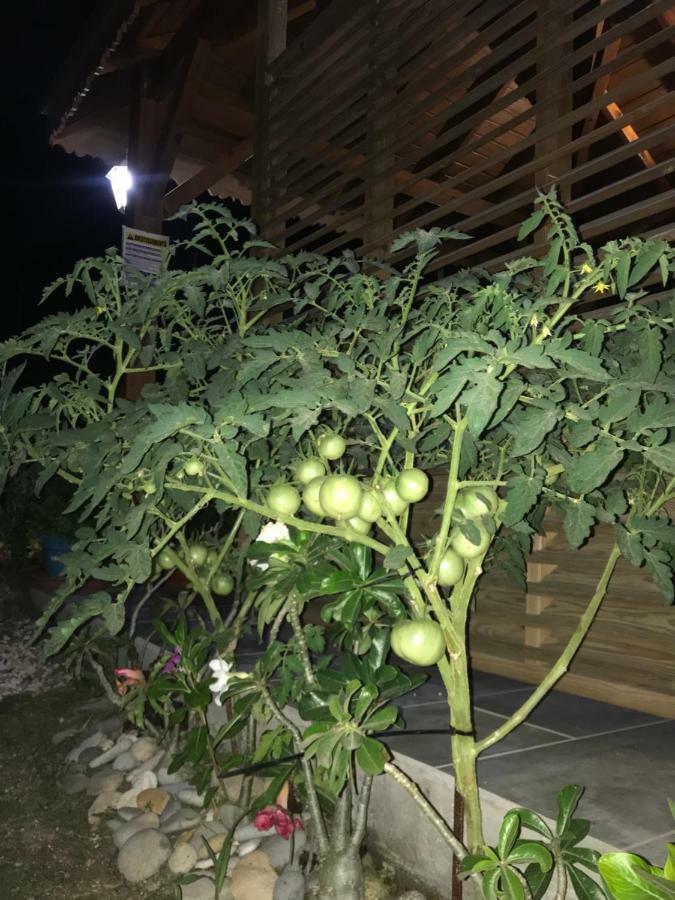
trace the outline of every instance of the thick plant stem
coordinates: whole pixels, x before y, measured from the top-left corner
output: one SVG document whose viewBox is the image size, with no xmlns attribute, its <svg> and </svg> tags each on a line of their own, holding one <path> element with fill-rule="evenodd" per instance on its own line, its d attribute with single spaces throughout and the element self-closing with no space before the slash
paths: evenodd
<svg viewBox="0 0 675 900">
<path fill-rule="evenodd" d="M 292 591 L 289 600 L 287 608 L 288 619 L 294 634 L 299 656 L 307 684 L 314 686 L 318 683 L 312 667 L 308 649 L 302 625 L 299 614 L 299 599 L 296 591 Z"/>
<path fill-rule="evenodd" d="M 314 783 L 311 767 L 303 751 L 301 730 L 282 711 L 276 703 L 265 685 L 261 685 L 261 692 L 272 713 L 279 723 L 284 725 L 292 735 L 295 752 L 301 754 L 300 761 L 304 776 L 309 808 L 316 834 L 320 855 L 325 855 L 329 847 L 329 843 L 325 825 Z"/>
<path fill-rule="evenodd" d="M 352 845 L 357 851 L 364 840 L 367 822 L 367 816 L 371 793 L 373 778 L 372 776 L 366 776 L 363 780 L 358 798 L 358 802 L 352 837 Z"/>
<path fill-rule="evenodd" d="M 433 581 L 437 579 L 441 560 L 446 547 L 446 542 L 450 529 L 451 519 L 459 487 L 458 478 L 463 439 L 468 423 L 467 418 L 460 418 L 456 423 L 449 469 L 446 493 L 441 524 L 437 536 L 434 551 L 429 569 L 429 573 Z"/>
<path fill-rule="evenodd" d="M 574 656 L 588 633 L 606 593 L 620 555 L 620 549 L 615 545 L 610 553 L 595 591 L 570 639 L 554 665 L 542 681 L 529 697 L 510 718 L 489 735 L 476 744 L 477 753 L 481 753 L 504 738 L 523 722 L 540 701 L 567 671 Z"/>
</svg>

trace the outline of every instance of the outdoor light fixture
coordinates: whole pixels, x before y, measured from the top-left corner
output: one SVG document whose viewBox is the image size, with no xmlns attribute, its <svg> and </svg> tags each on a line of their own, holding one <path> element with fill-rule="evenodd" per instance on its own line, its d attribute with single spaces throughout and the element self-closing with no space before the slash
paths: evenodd
<svg viewBox="0 0 675 900">
<path fill-rule="evenodd" d="M 111 185 L 117 208 L 122 212 L 126 206 L 128 194 L 133 186 L 133 178 L 131 173 L 126 165 L 116 165 L 111 168 L 106 176 Z"/>
</svg>

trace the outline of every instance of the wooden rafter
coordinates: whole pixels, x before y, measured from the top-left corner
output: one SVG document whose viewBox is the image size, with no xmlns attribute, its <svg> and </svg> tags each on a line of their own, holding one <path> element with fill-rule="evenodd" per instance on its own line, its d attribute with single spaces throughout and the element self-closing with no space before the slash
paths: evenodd
<svg viewBox="0 0 675 900">
<path fill-rule="evenodd" d="M 247 138 L 236 145 L 232 149 L 204 167 L 166 194 L 164 198 L 164 216 L 169 217 L 184 205 L 202 194 L 219 181 L 232 173 L 253 154 L 253 142 L 251 138 Z"/>
<path fill-rule="evenodd" d="M 632 143 L 639 140 L 639 135 L 636 130 L 632 125 L 623 125 L 621 131 L 627 141 Z M 611 118 L 615 120 L 621 118 L 624 114 L 619 104 L 615 102 L 612 102 L 607 105 L 606 109 Z M 638 155 L 646 167 L 653 167 L 655 164 L 655 160 L 649 149 L 638 150 Z"/>
</svg>

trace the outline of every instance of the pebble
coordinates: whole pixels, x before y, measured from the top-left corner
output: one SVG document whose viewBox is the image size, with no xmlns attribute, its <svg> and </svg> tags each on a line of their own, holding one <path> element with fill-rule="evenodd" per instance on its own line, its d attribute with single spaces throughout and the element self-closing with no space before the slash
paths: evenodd
<svg viewBox="0 0 675 900">
<path fill-rule="evenodd" d="M 282 869 L 291 862 L 291 839 L 286 839 L 276 834 L 261 841 L 260 850 L 265 852 L 273 866 L 277 869 Z M 306 844 L 306 836 L 304 830 L 297 830 L 294 834 L 294 853 L 297 854 L 303 849 Z"/>
<path fill-rule="evenodd" d="M 396 900 L 426 900 L 425 896 L 417 890 L 410 890 L 402 893 L 397 896 Z"/>
<path fill-rule="evenodd" d="M 123 727 L 123 723 L 122 719 L 116 716 L 112 716 L 105 719 L 98 723 L 98 729 L 105 735 L 109 737 L 119 734 Z"/>
<path fill-rule="evenodd" d="M 65 775 L 61 782 L 61 786 L 64 792 L 68 795 L 73 795 L 81 792 L 85 790 L 89 781 L 88 777 L 83 774 L 75 773 Z"/>
<path fill-rule="evenodd" d="M 122 848 L 129 838 L 139 832 L 149 829 L 157 829 L 159 822 L 158 817 L 153 813 L 143 813 L 142 815 L 125 823 L 113 833 L 113 838 L 115 845 L 118 849 Z"/>
<path fill-rule="evenodd" d="M 111 832 L 115 832 L 121 828 L 124 823 L 122 820 L 115 818 L 108 818 L 106 821 L 106 825 Z"/>
<path fill-rule="evenodd" d="M 132 883 L 138 883 L 147 879 L 156 873 L 167 860 L 171 853 L 171 844 L 166 836 L 156 829 L 150 828 L 139 832 L 129 838 L 121 849 L 117 861 L 118 869 L 125 879 Z"/>
<path fill-rule="evenodd" d="M 67 754 L 66 759 L 67 762 L 78 762 L 81 753 L 88 748 L 98 748 L 105 740 L 105 735 L 99 729 L 93 733 L 89 735 Z"/>
<path fill-rule="evenodd" d="M 256 851 L 260 844 L 260 839 L 256 840 L 250 840 L 246 842 L 240 844 L 238 848 L 238 855 L 242 858 Z"/>
<path fill-rule="evenodd" d="M 95 798 L 88 811 L 88 820 L 90 825 L 98 823 L 98 816 L 107 811 L 114 808 L 120 795 L 119 791 L 103 791 Z"/>
<path fill-rule="evenodd" d="M 144 762 L 148 760 L 157 753 L 158 747 L 157 743 L 154 739 L 147 737 L 140 737 L 133 745 L 132 752 L 135 758 L 139 762 Z"/>
<path fill-rule="evenodd" d="M 160 769 L 158 773 L 158 781 L 162 788 L 164 790 L 173 795 L 178 795 L 180 791 L 192 787 L 189 783 L 184 781 L 180 781 L 175 783 L 170 783 L 162 782 L 161 777 L 159 777 L 162 770 Z"/>
<path fill-rule="evenodd" d="M 204 870 L 209 869 L 214 867 L 213 861 L 210 857 L 206 859 L 200 860 L 195 864 L 194 868 L 197 869 Z"/>
<path fill-rule="evenodd" d="M 299 869 L 289 867 L 283 871 L 275 883 L 273 894 L 273 900 L 304 900 L 306 889 L 306 883 L 304 875 Z"/>
<path fill-rule="evenodd" d="M 140 792 L 137 797 L 136 804 L 139 809 L 148 810 L 160 815 L 163 813 L 170 801 L 170 794 L 159 788 L 149 788 Z"/>
<path fill-rule="evenodd" d="M 182 807 L 178 801 L 173 798 L 171 798 L 163 812 L 161 814 L 160 819 L 160 823 L 163 824 L 177 814 L 182 811 Z"/>
<path fill-rule="evenodd" d="M 144 789 L 153 788 L 157 786 L 157 779 L 154 773 L 150 772 L 146 772 L 132 782 L 132 787 L 121 795 L 117 808 L 136 806 L 137 797 Z"/>
<path fill-rule="evenodd" d="M 119 808 L 118 806 L 117 811 L 117 815 L 124 821 L 130 821 L 138 817 L 143 812 L 137 807 L 125 807 Z"/>
<path fill-rule="evenodd" d="M 185 779 L 185 772 L 179 770 L 179 771 L 169 774 L 167 767 L 159 767 L 157 774 L 159 784 L 163 786 L 181 783 L 182 786 L 189 787 L 189 783 Z"/>
<path fill-rule="evenodd" d="M 89 762 L 89 768 L 97 768 L 112 761 L 123 753 L 129 750 L 132 746 L 132 742 L 128 737 L 124 736 L 119 738 L 115 744 Z"/>
<path fill-rule="evenodd" d="M 128 750 L 123 752 L 112 761 L 112 768 L 117 771 L 129 771 L 133 769 L 137 766 L 137 761 L 130 750 Z"/>
<path fill-rule="evenodd" d="M 173 874 L 178 875 L 187 874 L 195 865 L 198 860 L 198 856 L 197 851 L 187 842 L 176 845 L 168 861 L 168 867 Z"/>
<path fill-rule="evenodd" d="M 161 830 L 166 834 L 174 833 L 196 827 L 201 821 L 199 814 L 193 810 L 182 810 L 164 822 L 161 826 Z"/>
<path fill-rule="evenodd" d="M 241 823 L 235 830 L 234 835 L 234 839 L 242 843 L 250 840 L 257 839 L 259 840 L 266 836 L 275 834 L 274 828 L 272 827 L 264 831 L 257 829 L 254 823 Z"/>
<path fill-rule="evenodd" d="M 78 763 L 83 765 L 87 765 L 93 760 L 97 758 L 100 754 L 100 747 L 86 747 L 80 754 L 78 758 Z"/>
<path fill-rule="evenodd" d="M 74 727 L 70 727 L 72 728 L 65 729 L 55 733 L 52 737 L 51 740 L 52 745 L 57 746 L 59 745 L 69 738 L 74 736 L 78 733 L 78 729 Z"/>
<path fill-rule="evenodd" d="M 204 804 L 204 795 L 200 794 L 193 788 L 187 788 L 178 792 L 178 799 L 182 802 L 190 806 L 198 808 L 203 808 Z"/>
<path fill-rule="evenodd" d="M 234 900 L 273 900 L 274 887 L 278 877 L 266 855 L 259 851 L 254 851 L 244 858 L 239 860 L 232 873 L 231 880 L 231 887 Z"/>
<path fill-rule="evenodd" d="M 136 761 L 136 767 L 133 774 L 136 775 L 140 774 L 146 771 L 155 770 L 163 759 L 165 754 L 163 750 L 159 750 L 156 754 L 141 764 Z"/>
<path fill-rule="evenodd" d="M 89 777 L 86 790 L 88 795 L 95 796 L 105 791 L 117 791 L 123 780 L 123 774 L 109 770 L 105 770 Z"/>
<path fill-rule="evenodd" d="M 206 842 L 215 855 L 219 854 L 227 838 L 227 832 L 215 833 L 217 834 L 199 836 L 199 846 L 197 850 L 199 859 L 206 859 L 211 857 L 207 849 Z M 195 846 L 193 837 L 192 845 Z"/>
<path fill-rule="evenodd" d="M 234 804 L 227 803 L 221 806 L 218 814 L 220 820 L 225 827 L 229 829 L 234 828 L 241 819 L 244 814 L 244 810 L 240 807 Z"/>
<path fill-rule="evenodd" d="M 207 877 L 202 877 L 193 882 L 181 886 L 182 890 L 182 900 L 214 900 L 215 896 L 215 890 L 213 881 Z M 229 882 L 226 880 L 221 888 L 219 896 L 219 900 L 234 900 L 233 895 L 231 891 Z"/>
</svg>

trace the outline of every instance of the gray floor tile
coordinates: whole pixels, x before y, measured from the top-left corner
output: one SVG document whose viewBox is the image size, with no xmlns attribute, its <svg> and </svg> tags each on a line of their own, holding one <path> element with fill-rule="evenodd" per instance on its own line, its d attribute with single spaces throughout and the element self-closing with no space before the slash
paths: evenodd
<svg viewBox="0 0 675 900">
<path fill-rule="evenodd" d="M 506 677 L 479 672 L 472 672 L 472 685 L 474 700 L 478 701 L 482 697 L 509 692 L 526 692 L 532 688 L 525 684 Z M 413 705 L 420 702 L 443 700 L 446 695 L 444 685 L 436 667 L 425 668 L 417 667 L 405 667 L 410 674 L 424 674 L 428 676 L 426 682 L 414 692 L 401 700 L 403 705 Z"/>
<path fill-rule="evenodd" d="M 530 685 L 507 677 L 473 670 L 471 678 L 472 682 L 473 695 L 475 700 L 486 696 L 490 696 L 521 691 L 527 691 L 532 689 Z"/>
<path fill-rule="evenodd" d="M 482 786 L 520 805 L 528 806 L 546 814 L 555 814 L 555 793 L 566 784 L 577 783 L 587 786 L 579 814 L 591 820 L 595 837 L 620 847 L 628 847 L 667 832 L 673 824 L 666 800 L 668 787 L 675 784 L 675 722 L 667 722 L 593 738 L 584 738 L 520 752 L 481 758 L 479 762 L 479 779 Z M 504 752 L 507 740 L 500 745 Z"/>
<path fill-rule="evenodd" d="M 538 705 L 528 719 L 528 723 L 545 727 L 576 737 L 642 725 L 652 722 L 659 721 L 658 717 L 569 694 L 553 691 Z M 493 712 L 508 715 L 515 711 L 527 696 L 527 693 L 494 693 L 475 700 L 478 705 Z"/>
<path fill-rule="evenodd" d="M 635 847 L 626 848 L 647 860 L 653 865 L 662 867 L 665 863 L 667 854 L 667 843 L 675 844 L 675 829 L 671 833 L 663 837 L 659 837 Z"/>
<path fill-rule="evenodd" d="M 448 766 L 450 762 L 450 735 L 406 735 L 392 738 L 385 742 L 393 749 L 434 766 Z M 449 724 L 448 708 L 446 702 L 428 702 L 417 706 L 406 706 L 400 708 L 408 729 L 439 728 L 447 728 Z M 499 745 L 506 750 L 519 750 L 546 742 L 559 740 L 555 737 L 525 725 L 516 730 Z M 479 737 L 485 736 L 500 724 L 503 720 L 491 714 L 478 711 L 476 715 L 476 728 Z"/>
</svg>

